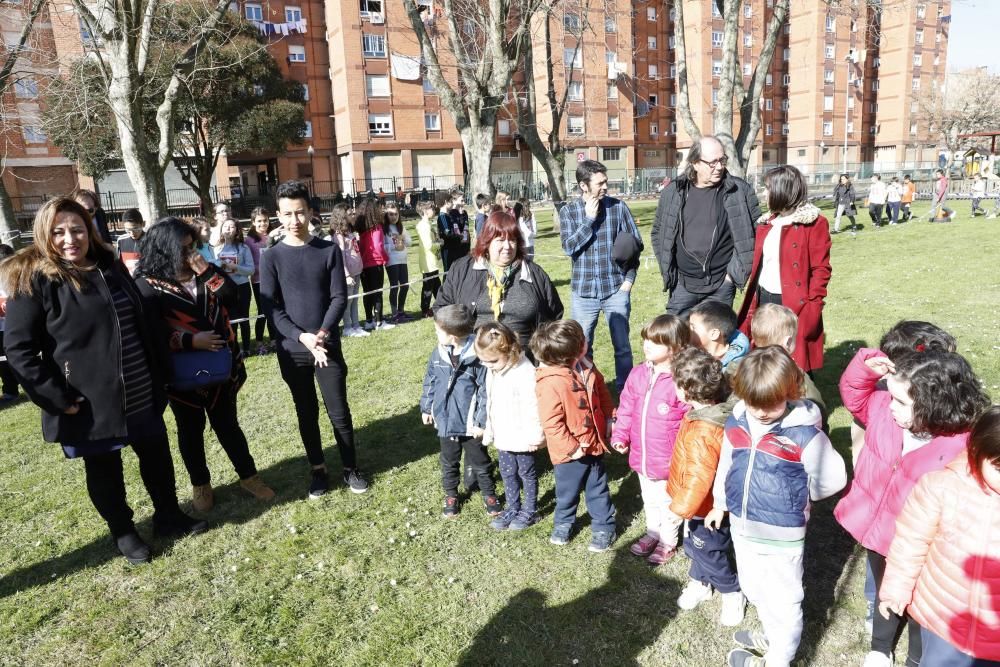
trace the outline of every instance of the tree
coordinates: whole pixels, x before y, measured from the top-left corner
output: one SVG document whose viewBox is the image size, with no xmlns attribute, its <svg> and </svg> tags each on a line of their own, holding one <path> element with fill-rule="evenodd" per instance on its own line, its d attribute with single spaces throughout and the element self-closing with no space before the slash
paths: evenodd
<svg viewBox="0 0 1000 667">
<path fill-rule="evenodd" d="M 489 177 L 497 114 L 513 78 L 513 74 L 530 39 L 530 21 L 539 0 L 442 0 L 441 15 L 429 16 L 430 8 L 414 0 L 402 0 L 420 47 L 426 75 L 438 94 L 442 105 L 452 117 L 460 134 L 466 159 L 470 193 L 493 193 L 493 186 Z M 443 70 L 451 65 L 457 69 L 457 91 L 447 79 Z M 445 39 L 439 38 L 439 33 L 444 33 Z"/>
<path fill-rule="evenodd" d="M 4 108 L 0 108 L 4 121 L 4 132 L 14 129 L 6 127 L 6 120 L 11 114 L 6 107 L 6 96 L 20 75 L 19 64 L 31 49 L 29 42 L 34 25 L 46 6 L 46 0 L 30 0 L 25 9 L 24 23 L 15 43 L 6 44 L 6 52 L 0 63 L 0 101 Z M 17 229 L 17 223 L 13 205 L 2 179 L 5 168 L 5 154 L 0 156 L 0 237 Z"/>
<path fill-rule="evenodd" d="M 948 76 L 947 87 L 939 86 L 923 91 L 914 98 L 918 105 L 921 121 L 925 123 L 930 134 L 952 153 L 967 149 L 975 145 L 974 141 L 960 135 L 1000 129 L 1000 77 L 990 74 L 984 67 L 969 72 L 953 73 Z"/>
</svg>

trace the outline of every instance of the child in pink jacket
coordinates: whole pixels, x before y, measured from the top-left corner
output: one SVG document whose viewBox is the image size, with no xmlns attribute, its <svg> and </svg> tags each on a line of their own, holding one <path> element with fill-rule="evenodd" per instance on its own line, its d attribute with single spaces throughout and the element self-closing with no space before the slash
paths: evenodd
<svg viewBox="0 0 1000 667">
<path fill-rule="evenodd" d="M 666 314 L 657 317 L 642 330 L 643 349 L 646 362 L 631 371 L 621 393 L 611 441 L 613 448 L 621 452 L 628 450 L 630 467 L 638 473 L 647 525 L 647 533 L 630 547 L 632 554 L 647 558 L 652 565 L 664 564 L 674 555 L 678 539 L 678 531 L 684 520 L 669 511 L 670 499 L 666 493 L 666 485 L 674 443 L 682 420 L 689 407 L 678 399 L 671 371 L 671 362 L 676 353 L 689 343 L 690 333 L 688 325 L 676 315 Z"/>
<path fill-rule="evenodd" d="M 840 390 L 844 405 L 866 428 L 865 443 L 859 455 L 848 492 L 835 509 L 835 518 L 868 552 L 868 558 L 877 586 L 881 585 L 897 518 L 912 489 L 925 474 L 942 469 L 966 448 L 969 430 L 978 416 L 989 404 L 968 362 L 958 354 L 934 351 L 905 355 L 894 363 L 877 350 L 862 348 L 841 377 Z M 865 662 L 866 667 L 891 666 L 893 651 L 904 616 L 890 614 L 888 619 L 877 614 L 874 619 L 870 653 Z M 919 628 L 910 621 L 908 665 L 918 665 L 921 653 Z M 876 386 L 884 376 L 887 389 L 881 390 Z"/>
</svg>

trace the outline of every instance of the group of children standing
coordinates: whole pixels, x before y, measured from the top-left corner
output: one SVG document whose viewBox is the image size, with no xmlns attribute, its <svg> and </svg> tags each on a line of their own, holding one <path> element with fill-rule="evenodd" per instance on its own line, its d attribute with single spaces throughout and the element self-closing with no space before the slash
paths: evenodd
<svg viewBox="0 0 1000 667">
<path fill-rule="evenodd" d="M 845 371 L 840 388 L 845 405 L 868 432 L 849 487 L 844 461 L 827 436 L 826 409 L 813 381 L 791 358 L 798 323 L 792 310 L 775 304 L 762 305 L 752 322 L 751 342 L 736 330 L 736 316 L 727 305 L 705 301 L 684 320 L 668 313 L 655 318 L 642 329 L 644 364 L 635 367 L 624 385 L 617 408 L 600 372 L 589 358 L 582 328 L 570 319 L 540 325 L 523 351 L 509 328 L 494 322 L 473 331 L 473 314 L 461 304 L 443 307 L 434 315 L 438 342 L 430 358 L 420 403 L 423 423 L 436 426 L 440 439 L 445 518 L 459 513 L 460 452 L 466 453 L 466 489 L 479 487 L 494 530 L 523 530 L 538 522 L 538 475 L 533 452 L 546 447 L 553 467 L 555 505 L 550 543 L 561 546 L 571 541 L 581 492 L 591 519 L 590 552 L 606 552 L 616 539 L 615 511 L 603 458 L 610 450 L 625 455 L 639 479 L 647 530 L 628 550 L 655 566 L 668 562 L 681 546 L 691 561 L 688 581 L 676 604 L 691 611 L 720 592 L 722 600 L 721 625 L 741 625 L 747 600 L 756 607 L 763 631 L 737 630 L 727 663 L 734 666 L 790 665 L 802 635 L 803 554 L 811 503 L 846 490 L 835 517 L 866 549 L 879 598 L 867 666 L 892 665 L 892 652 L 906 614 L 911 613 L 909 665 L 981 665 L 1000 658 L 1000 630 L 981 614 L 1000 609 L 1000 559 L 988 556 L 1000 547 L 1000 408 L 991 407 L 968 363 L 941 341 L 954 340 L 928 323 L 901 322 L 887 335 L 889 351 L 861 349 Z M 505 510 L 490 475 L 489 444 L 496 446 L 507 502 Z M 976 508 L 972 526 L 962 526 L 962 507 Z"/>
</svg>

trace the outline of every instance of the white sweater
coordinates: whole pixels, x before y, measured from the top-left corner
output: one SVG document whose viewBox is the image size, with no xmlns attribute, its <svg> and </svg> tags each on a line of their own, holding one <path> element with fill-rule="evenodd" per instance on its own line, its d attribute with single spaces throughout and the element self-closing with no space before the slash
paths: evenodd
<svg viewBox="0 0 1000 667">
<path fill-rule="evenodd" d="M 523 356 L 519 363 L 500 372 L 487 371 L 487 414 L 483 443 L 495 445 L 500 450 L 521 453 L 536 451 L 545 445 L 544 436 L 539 416 L 535 387 L 535 367 Z"/>
</svg>

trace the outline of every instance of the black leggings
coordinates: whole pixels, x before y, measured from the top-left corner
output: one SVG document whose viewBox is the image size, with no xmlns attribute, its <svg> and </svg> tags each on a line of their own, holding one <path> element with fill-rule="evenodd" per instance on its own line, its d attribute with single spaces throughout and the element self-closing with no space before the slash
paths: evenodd
<svg viewBox="0 0 1000 667">
<path fill-rule="evenodd" d="M 384 283 L 383 265 L 364 268 L 361 274 L 362 292 L 375 292 L 371 294 L 365 294 L 363 301 L 367 323 L 381 323 L 383 319 L 382 314 L 383 301 L 382 290 Z"/>
<path fill-rule="evenodd" d="M 393 314 L 402 314 L 409 287 L 404 284 L 408 282 L 408 268 L 406 264 L 387 265 L 386 270 L 389 280 L 390 287 L 389 296 L 390 307 Z"/>
<path fill-rule="evenodd" d="M 266 326 L 269 338 L 273 341 L 276 337 L 274 327 L 269 317 L 263 317 L 264 314 L 262 306 L 260 287 L 260 282 L 255 283 L 251 283 L 252 292 L 257 311 L 259 317 L 255 321 L 254 327 L 255 331 L 255 339 L 257 343 L 262 343 L 263 335 Z"/>
<path fill-rule="evenodd" d="M 280 372 L 291 392 L 296 413 L 300 435 L 310 464 L 314 466 L 324 465 L 325 461 L 319 424 L 319 408 L 314 383 L 318 382 L 328 416 L 331 422 L 342 463 L 345 469 L 357 468 L 352 418 L 347 400 L 346 378 L 348 370 L 340 346 L 327 349 L 329 366 L 321 367 L 297 363 L 290 355 L 279 351 L 278 358 Z"/>
<path fill-rule="evenodd" d="M 251 283 L 247 283 L 237 284 L 237 303 L 229 314 L 231 320 L 236 319 L 245 319 L 249 317 L 249 312 L 252 295 Z M 249 321 L 245 321 L 238 324 L 239 337 L 242 337 L 242 348 L 245 353 L 249 352 L 251 340 L 250 335 L 250 326 Z"/>
<path fill-rule="evenodd" d="M 902 632 L 904 624 L 908 627 L 908 653 L 905 663 L 906 667 L 917 667 L 920 663 L 922 652 L 920 626 L 911 618 L 907 615 L 899 616 L 891 612 L 887 620 L 878 611 L 878 605 L 882 599 L 876 594 L 876 611 L 873 617 L 873 629 L 871 643 L 871 650 L 891 656 Z M 873 573 L 877 591 L 880 590 L 886 567 L 886 557 L 876 552 L 868 550 L 868 561 Z"/>
<path fill-rule="evenodd" d="M 438 292 L 441 286 L 441 282 L 437 271 L 431 272 L 423 273 L 423 283 L 421 295 L 421 313 L 425 313 L 430 309 L 432 299 L 436 298 Z"/>
<path fill-rule="evenodd" d="M 0 383 L 2 383 L 2 393 L 6 395 L 16 396 L 18 393 L 18 384 L 17 379 L 7 361 L 0 361 Z M 0 356 L 4 356 L 4 332 L 0 330 Z"/>
<path fill-rule="evenodd" d="M 225 387 L 212 408 L 197 407 L 171 399 L 170 405 L 176 420 L 178 435 L 178 446 L 193 487 L 211 483 L 211 477 L 206 461 L 204 437 L 206 414 L 214 432 L 233 465 L 236 473 L 241 480 L 248 479 L 257 473 L 254 460 L 250 454 L 247 441 L 238 421 L 236 401 L 236 396 L 229 393 Z"/>
</svg>

